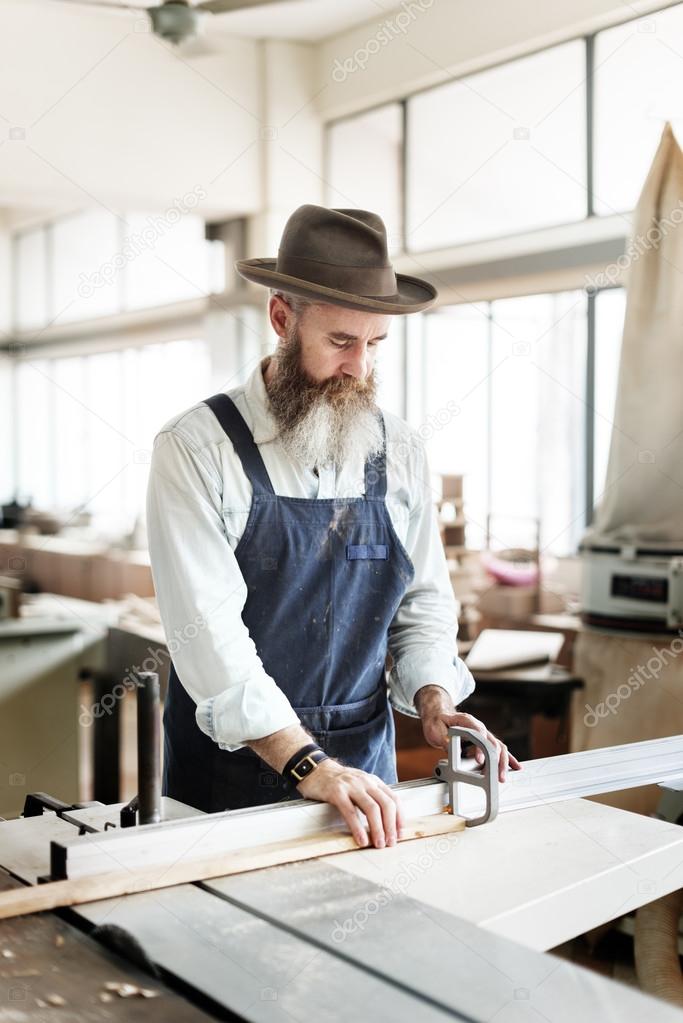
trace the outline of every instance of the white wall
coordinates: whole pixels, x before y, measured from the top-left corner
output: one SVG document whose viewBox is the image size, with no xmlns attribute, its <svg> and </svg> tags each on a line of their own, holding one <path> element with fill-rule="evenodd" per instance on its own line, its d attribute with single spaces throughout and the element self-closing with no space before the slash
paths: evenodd
<svg viewBox="0 0 683 1023">
<path fill-rule="evenodd" d="M 5 0 L 0 10 L 0 124 L 0 205 L 70 209 L 99 204 L 118 209 L 164 209 L 200 184 L 207 192 L 202 211 L 206 217 L 249 213 L 258 209 L 260 198 L 259 132 L 261 127 L 261 83 L 258 41 L 220 38 L 223 53 L 188 64 L 148 32 L 141 15 L 34 0 Z"/>
</svg>

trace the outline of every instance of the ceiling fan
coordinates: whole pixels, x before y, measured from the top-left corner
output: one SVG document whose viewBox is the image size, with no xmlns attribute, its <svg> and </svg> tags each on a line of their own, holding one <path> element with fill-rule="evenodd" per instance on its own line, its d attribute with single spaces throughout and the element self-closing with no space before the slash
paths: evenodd
<svg viewBox="0 0 683 1023">
<path fill-rule="evenodd" d="M 160 38 L 177 46 L 191 39 L 199 33 L 204 15 L 239 11 L 253 7 L 283 2 L 283 0 L 202 0 L 194 5 L 185 0 L 167 0 L 157 5 L 148 7 L 125 3 L 116 3 L 105 0 L 95 3 L 84 0 L 59 0 L 59 2 L 76 3 L 83 7 L 95 8 L 100 7 L 121 11 L 130 10 L 148 15 L 153 32 Z"/>
</svg>

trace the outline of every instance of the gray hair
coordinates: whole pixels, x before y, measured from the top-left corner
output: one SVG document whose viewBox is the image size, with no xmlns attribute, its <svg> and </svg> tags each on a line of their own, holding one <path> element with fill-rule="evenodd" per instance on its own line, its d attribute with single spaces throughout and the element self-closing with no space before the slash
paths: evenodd
<svg viewBox="0 0 683 1023">
<path fill-rule="evenodd" d="M 281 297 L 291 308 L 297 318 L 303 314 L 307 308 L 316 304 L 313 300 L 298 296 L 279 289 L 270 289 L 270 297 Z"/>
</svg>

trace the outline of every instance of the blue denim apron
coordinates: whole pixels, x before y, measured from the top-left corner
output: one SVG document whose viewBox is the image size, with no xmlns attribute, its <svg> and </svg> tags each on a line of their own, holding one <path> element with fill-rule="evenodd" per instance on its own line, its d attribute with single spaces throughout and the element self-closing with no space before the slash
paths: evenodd
<svg viewBox="0 0 683 1023">
<path fill-rule="evenodd" d="M 231 399 L 221 392 L 206 400 L 233 445 L 253 490 L 247 525 L 234 553 L 248 590 L 242 617 L 265 668 L 286 695 L 307 730 L 329 755 L 392 783 L 396 781 L 393 716 L 387 698 L 385 671 L 388 630 L 415 570 L 395 531 L 386 504 L 386 449 L 365 464 L 365 497 L 316 499 L 277 496 L 251 432 Z M 210 812 L 298 798 L 298 794 L 248 747 L 228 753 L 198 728 L 195 719 L 195 706 L 172 665 L 164 714 L 164 794 Z"/>
</svg>

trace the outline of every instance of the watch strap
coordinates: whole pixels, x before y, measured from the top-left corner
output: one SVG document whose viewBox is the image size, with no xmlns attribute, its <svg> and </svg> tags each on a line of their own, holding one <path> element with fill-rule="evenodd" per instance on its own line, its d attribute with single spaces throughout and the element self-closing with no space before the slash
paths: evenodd
<svg viewBox="0 0 683 1023">
<path fill-rule="evenodd" d="M 298 750 L 287 762 L 282 769 L 281 774 L 290 783 L 295 786 L 309 776 L 322 761 L 328 759 L 328 755 L 314 743 L 310 743 Z"/>
</svg>

